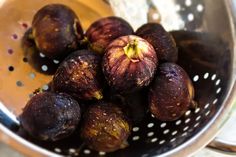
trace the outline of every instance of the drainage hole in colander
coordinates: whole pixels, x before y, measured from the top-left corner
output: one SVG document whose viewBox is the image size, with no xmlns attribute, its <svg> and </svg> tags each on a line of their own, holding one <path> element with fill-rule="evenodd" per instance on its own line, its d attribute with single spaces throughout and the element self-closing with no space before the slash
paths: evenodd
<svg viewBox="0 0 236 157">
<path fill-rule="evenodd" d="M 183 136 L 187 136 L 187 132 L 185 132 L 181 135 Z"/>
<path fill-rule="evenodd" d="M 76 150 L 72 148 L 70 148 L 69 151 L 70 154 L 72 154 L 76 153 Z"/>
<path fill-rule="evenodd" d="M 188 21 L 190 21 L 190 22 L 194 20 L 194 15 L 191 13 L 190 12 L 187 16 Z"/>
<path fill-rule="evenodd" d="M 10 48 L 7 50 L 8 54 L 12 55 L 14 53 L 13 49 Z"/>
<path fill-rule="evenodd" d="M 157 142 L 158 140 L 158 138 L 154 137 L 156 138 L 152 138 L 151 141 L 153 143 Z"/>
<path fill-rule="evenodd" d="M 148 132 L 147 135 L 148 137 L 152 137 L 154 134 L 154 132 Z"/>
<path fill-rule="evenodd" d="M 219 85 L 221 80 L 219 78 L 215 83 L 216 86 Z"/>
<path fill-rule="evenodd" d="M 48 70 L 48 66 L 46 65 L 42 65 L 41 70 L 42 68 L 42 71 L 46 72 Z"/>
<path fill-rule="evenodd" d="M 43 58 L 46 56 L 44 54 L 40 52 L 39 55 L 42 59 Z"/>
<path fill-rule="evenodd" d="M 171 135 L 173 136 L 177 134 L 179 132 L 176 130 L 172 132 Z"/>
<path fill-rule="evenodd" d="M 135 132 L 139 131 L 139 127 L 133 127 L 132 131 L 133 129 L 133 132 Z"/>
<path fill-rule="evenodd" d="M 158 143 L 161 145 L 165 143 L 167 141 L 163 140 L 162 140 Z"/>
<path fill-rule="evenodd" d="M 187 127 L 184 127 L 183 131 L 187 131 L 189 128 L 189 126 L 185 126 Z"/>
<path fill-rule="evenodd" d="M 173 142 L 177 139 L 175 138 L 173 138 L 169 141 L 172 142 Z"/>
<path fill-rule="evenodd" d="M 25 56 L 23 59 L 23 62 L 27 63 L 28 61 L 28 60 Z"/>
<path fill-rule="evenodd" d="M 219 94 L 221 90 L 220 86 L 216 91 L 217 94 Z"/>
<path fill-rule="evenodd" d="M 204 109 L 207 109 L 208 108 L 210 104 L 208 102 L 204 107 Z"/>
<path fill-rule="evenodd" d="M 131 139 L 134 141 L 136 141 L 140 139 L 140 137 L 139 136 L 135 136 Z"/>
<path fill-rule="evenodd" d="M 33 79 L 36 77 L 36 74 L 32 72 L 30 74 L 29 72 L 29 76 L 32 80 Z"/>
<path fill-rule="evenodd" d="M 198 12 L 202 12 L 204 8 L 202 4 L 198 4 L 197 6 L 197 10 Z"/>
<path fill-rule="evenodd" d="M 185 116 L 189 116 L 191 114 L 191 110 L 187 110 L 189 111 L 186 111 Z"/>
<path fill-rule="evenodd" d="M 16 34 L 12 34 L 11 38 L 12 36 L 12 40 L 13 38 L 14 40 L 18 39 L 18 35 Z"/>
<path fill-rule="evenodd" d="M 166 123 L 163 123 L 159 126 L 162 128 L 166 127 Z"/>
<path fill-rule="evenodd" d="M 180 125 L 182 122 L 183 121 L 179 120 L 175 122 L 176 125 Z"/>
<path fill-rule="evenodd" d="M 216 79 L 216 74 L 213 74 L 211 78 L 212 81 Z"/>
<path fill-rule="evenodd" d="M 106 155 L 106 152 L 104 152 L 100 151 L 99 154 L 101 156 Z"/>
<path fill-rule="evenodd" d="M 199 122 L 195 124 L 194 127 L 195 129 L 198 125 L 199 126 L 200 123 Z"/>
<path fill-rule="evenodd" d="M 205 73 L 203 77 L 205 79 L 207 79 L 209 77 L 209 73 Z"/>
<path fill-rule="evenodd" d="M 213 102 L 213 104 L 216 104 L 218 101 L 217 97 Z"/>
<path fill-rule="evenodd" d="M 193 81 L 196 82 L 199 80 L 199 76 L 197 75 L 196 74 L 193 78 Z"/>
<path fill-rule="evenodd" d="M 60 148 L 56 148 L 53 150 L 57 153 L 61 153 L 62 152 Z"/>
<path fill-rule="evenodd" d="M 210 110 L 206 112 L 205 115 L 206 116 L 208 116 L 210 114 Z"/>
<path fill-rule="evenodd" d="M 190 0 L 185 0 L 185 5 L 188 7 L 192 5 L 192 1 Z"/>
<path fill-rule="evenodd" d="M 200 109 L 201 108 L 196 108 L 194 112 L 197 113 L 199 113 Z"/>
<path fill-rule="evenodd" d="M 92 152 L 88 149 L 84 149 L 83 153 L 86 154 L 90 154 Z"/>
<path fill-rule="evenodd" d="M 154 125 L 154 123 L 150 123 L 147 125 L 148 128 L 152 128 Z"/>
<path fill-rule="evenodd" d="M 201 117 L 200 115 L 194 120 L 198 121 L 202 118 Z"/>
<path fill-rule="evenodd" d="M 20 87 L 24 86 L 24 85 L 21 81 L 17 81 L 16 84 L 19 88 Z"/>
<path fill-rule="evenodd" d="M 8 69 L 10 72 L 14 71 L 14 67 L 13 66 L 9 66 Z"/>
<path fill-rule="evenodd" d="M 170 130 L 168 129 L 167 129 L 163 131 L 163 134 L 168 134 Z"/>
</svg>

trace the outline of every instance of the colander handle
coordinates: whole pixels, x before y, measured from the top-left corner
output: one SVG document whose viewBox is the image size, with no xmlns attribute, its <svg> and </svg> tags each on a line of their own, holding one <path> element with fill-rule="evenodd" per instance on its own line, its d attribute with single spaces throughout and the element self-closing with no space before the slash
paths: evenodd
<svg viewBox="0 0 236 157">
<path fill-rule="evenodd" d="M 226 141 L 219 138 L 215 138 L 207 147 L 216 151 L 220 151 L 219 152 L 232 155 L 232 154 L 236 155 L 236 143 Z"/>
</svg>

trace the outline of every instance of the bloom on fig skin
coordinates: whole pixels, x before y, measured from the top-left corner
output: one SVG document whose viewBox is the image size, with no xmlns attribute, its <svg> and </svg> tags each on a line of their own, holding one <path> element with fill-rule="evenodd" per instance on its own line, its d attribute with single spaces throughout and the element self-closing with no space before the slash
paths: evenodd
<svg viewBox="0 0 236 157">
<path fill-rule="evenodd" d="M 176 62 L 178 58 L 178 49 L 177 49 L 175 41 L 171 34 L 168 33 L 163 27 L 163 26 L 157 23 L 147 23 L 138 28 L 135 34 L 143 38 L 149 42 L 154 48 L 157 54 L 157 56 L 159 60 L 159 62 Z"/>
<path fill-rule="evenodd" d="M 176 64 L 172 63 L 164 63 L 160 65 L 159 66 L 157 70 L 157 74 L 153 82 L 150 86 L 149 97 L 149 108 L 152 114 L 158 119 L 164 121 L 173 121 L 181 117 L 188 109 L 192 107 L 191 104 L 193 100 L 194 94 L 194 88 L 190 79 L 187 73 L 181 67 Z"/>
<path fill-rule="evenodd" d="M 70 55 L 61 63 L 56 72 L 53 79 L 53 86 L 55 91 L 68 93 L 68 94 L 72 95 L 75 99 L 87 100 L 91 100 L 96 99 L 98 100 L 103 98 L 102 90 L 103 80 L 101 65 L 101 57 L 93 52 L 92 52 L 88 50 L 81 50 L 74 52 Z"/>
<path fill-rule="evenodd" d="M 137 36 L 133 35 L 129 35 L 127 36 L 123 36 L 116 39 L 107 46 L 103 59 L 103 72 L 108 83 L 113 89 L 121 93 L 127 93 L 132 92 L 141 88 L 149 85 L 153 78 L 155 73 L 156 68 L 158 64 L 158 60 L 154 48 L 145 40 Z"/>
<path fill-rule="evenodd" d="M 110 102 L 106 102 L 102 101 L 92 105 L 89 107 L 83 118 L 83 122 L 81 130 L 81 136 L 82 138 L 88 146 L 89 147 L 97 151 L 112 152 L 123 148 L 127 146 L 127 140 L 129 136 L 131 133 L 131 127 L 129 119 L 126 116 L 122 111 L 120 107 L 119 107 L 115 104 Z"/>
<path fill-rule="evenodd" d="M 133 29 L 128 22 L 121 18 L 120 17 L 110 16 L 111 17 L 106 17 L 98 20 L 91 24 L 87 31 L 86 32 L 85 37 L 86 35 L 88 42 L 89 40 L 89 45 L 90 49 L 98 53 L 99 54 L 104 54 L 104 51 L 108 44 L 118 37 L 128 35 L 133 34 Z"/>
</svg>

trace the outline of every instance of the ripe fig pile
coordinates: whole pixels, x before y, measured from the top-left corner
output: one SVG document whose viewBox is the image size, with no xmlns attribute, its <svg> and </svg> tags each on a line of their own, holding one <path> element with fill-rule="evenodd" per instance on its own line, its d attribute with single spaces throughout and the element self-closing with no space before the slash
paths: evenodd
<svg viewBox="0 0 236 157">
<path fill-rule="evenodd" d="M 79 19 L 73 10 L 66 6 L 61 4 L 49 4 L 40 9 L 34 16 L 32 24 L 32 30 L 25 34 L 34 42 L 38 51 L 41 52 L 51 59 L 60 59 L 61 62 L 52 79 L 50 92 L 42 91 L 34 95 L 28 102 L 19 118 L 21 126 L 31 136 L 36 139 L 44 141 L 57 141 L 68 137 L 73 133 L 80 135 L 83 142 L 90 148 L 97 151 L 111 152 L 128 147 L 128 139 L 131 134 L 132 124 L 142 123 L 142 120 L 149 116 L 151 112 L 157 120 L 164 121 L 173 121 L 181 117 L 190 108 L 194 98 L 194 87 L 188 75 L 183 68 L 176 64 L 178 57 L 178 51 L 174 40 L 170 34 L 166 31 L 162 25 L 154 23 L 149 23 L 145 24 L 139 28 L 135 32 L 129 23 L 122 18 L 113 16 L 99 19 L 91 24 L 84 34 Z"/>
</svg>

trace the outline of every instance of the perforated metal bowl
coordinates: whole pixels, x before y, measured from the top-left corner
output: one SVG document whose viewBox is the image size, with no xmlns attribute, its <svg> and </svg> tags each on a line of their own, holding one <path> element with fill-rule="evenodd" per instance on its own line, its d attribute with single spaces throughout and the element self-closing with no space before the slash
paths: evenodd
<svg viewBox="0 0 236 157">
<path fill-rule="evenodd" d="M 101 156 L 124 157 L 136 156 L 145 157 L 161 155 L 164 156 L 185 156 L 190 155 L 207 145 L 215 136 L 229 116 L 230 108 L 235 100 L 235 31 L 235 19 L 236 12 L 234 0 L 156 0 L 137 0 L 121 1 L 112 0 L 108 1 L 94 0 L 87 1 L 79 0 L 0 0 L 0 36 L 1 40 L 0 47 L 0 128 L 1 132 L 5 134 L 3 141 L 30 156 L 61 156 L 59 155 L 88 157 Z M 179 50 L 179 59 L 178 63 L 187 71 L 193 82 L 196 92 L 195 99 L 198 105 L 195 109 L 188 110 L 183 117 L 173 122 L 165 122 L 159 121 L 152 117 L 151 114 L 146 115 L 142 122 L 138 123 L 133 126 L 132 133 L 128 141 L 129 147 L 112 153 L 96 152 L 89 149 L 80 142 L 77 136 L 55 143 L 47 143 L 31 140 L 19 131 L 17 117 L 35 89 L 40 87 L 44 90 L 48 89 L 48 84 L 52 78 L 52 74 L 58 65 L 58 60 L 48 61 L 43 54 L 28 54 L 24 53 L 21 45 L 21 40 L 23 35 L 30 26 L 33 16 L 38 9 L 49 3 L 62 3 L 71 7 L 79 16 L 85 29 L 88 27 L 91 22 L 101 17 L 115 14 L 126 19 L 136 28 L 142 24 L 149 21 L 154 22 L 161 22 L 166 29 L 172 32 L 173 37 L 176 39 Z"/>
</svg>

